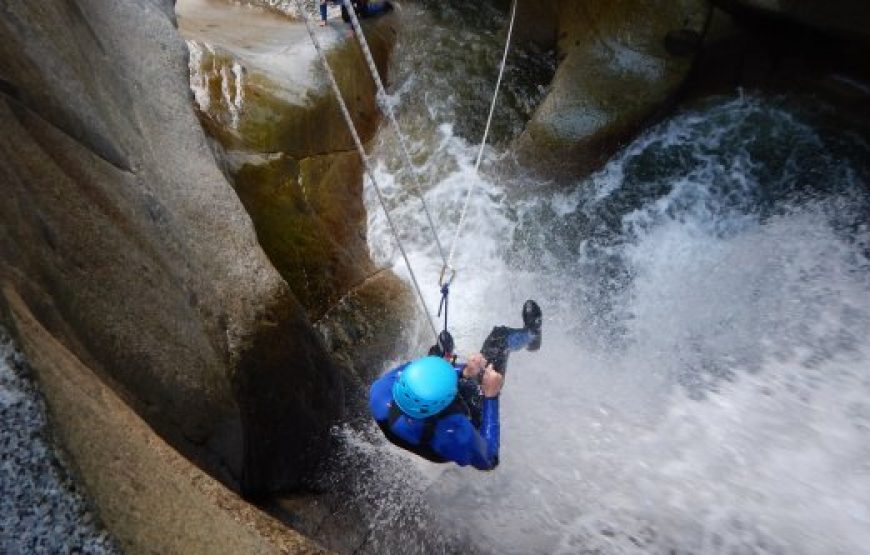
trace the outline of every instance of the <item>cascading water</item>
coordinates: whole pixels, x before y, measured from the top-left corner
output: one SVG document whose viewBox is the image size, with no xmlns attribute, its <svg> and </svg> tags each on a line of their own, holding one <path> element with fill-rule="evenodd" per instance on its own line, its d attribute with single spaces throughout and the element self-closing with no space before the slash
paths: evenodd
<svg viewBox="0 0 870 555">
<path fill-rule="evenodd" d="M 492 150 L 478 187 L 455 263 L 460 272 L 452 291 L 451 324 L 461 351 L 474 351 L 492 324 L 519 325 L 522 300 L 537 298 L 544 309 L 544 344 L 540 352 L 513 354 L 502 399 L 502 464 L 492 473 L 424 462 L 384 442 L 376 429 L 343 432 L 346 464 L 354 469 L 351 488 L 370 518 L 366 551 L 399 553 L 468 550 L 498 553 L 870 553 L 870 279 L 870 147 L 859 137 L 837 128 L 835 115 L 799 99 L 739 95 L 707 102 L 649 130 L 593 176 L 561 191 L 497 171 L 502 155 Z M 482 62 L 497 59 L 498 36 L 443 27 L 448 5 L 407 8 L 405 15 L 434 32 L 403 34 L 391 72 L 400 122 L 411 137 L 443 243 L 448 245 L 472 174 L 477 105 L 490 91 L 466 87 Z M 399 162 L 390 130 L 383 130 L 376 151 L 379 181 L 387 188 L 416 272 L 437 306 L 439 260 L 416 198 L 399 186 Z M 369 238 L 374 257 L 405 272 L 377 203 L 369 198 Z M 462 54 L 422 67 L 441 48 L 455 49 Z M 535 103 L 534 89 L 527 104 L 507 101 L 515 119 Z"/>
</svg>

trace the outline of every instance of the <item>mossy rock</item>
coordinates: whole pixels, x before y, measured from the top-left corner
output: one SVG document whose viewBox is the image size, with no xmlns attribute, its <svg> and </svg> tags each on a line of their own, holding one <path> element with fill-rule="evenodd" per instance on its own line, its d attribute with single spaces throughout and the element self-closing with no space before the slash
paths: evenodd
<svg viewBox="0 0 870 555">
<path fill-rule="evenodd" d="M 201 84 L 208 92 L 209 102 L 200 108 L 203 125 L 227 150 L 257 153 L 282 153 L 298 158 L 354 149 L 354 143 L 324 71 L 318 62 L 311 69 L 318 73 L 314 81 L 315 86 L 306 91 L 302 99 L 288 97 L 282 84 L 255 70 L 249 69 L 218 46 L 209 46 L 200 57 L 200 74 L 206 82 Z M 344 41 L 328 51 L 327 58 L 360 137 L 365 141 L 372 139 L 379 120 L 375 88 L 359 46 L 353 41 Z M 385 74 L 387 61 L 395 40 L 395 31 L 391 24 L 392 18 L 385 18 L 365 27 L 369 45 L 381 75 Z"/>
<path fill-rule="evenodd" d="M 259 243 L 306 310 L 350 380 L 349 390 L 362 391 L 382 360 L 402 350 L 402 338 L 415 336 L 404 328 L 407 322 L 416 322 L 415 301 L 406 284 L 389 271 L 377 268 L 370 258 L 366 242 L 366 214 L 363 199 L 363 166 L 331 90 L 322 75 L 299 103 L 290 101 L 281 86 L 256 71 L 239 70 L 234 60 L 222 54 L 216 46 L 200 62 L 209 69 L 210 102 L 200 118 L 225 151 L 231 180 L 256 228 Z M 379 120 L 374 85 L 357 43 L 348 40 L 328 51 L 329 61 L 363 141 L 372 138 Z M 369 44 L 382 76 L 395 38 L 391 15 L 364 24 Z M 234 93 L 226 96 L 225 91 L 242 90 L 242 101 L 236 105 Z"/>
<path fill-rule="evenodd" d="M 359 284 L 376 270 L 369 257 L 365 242 L 365 211 L 362 200 L 361 163 L 356 152 L 340 152 L 298 160 L 282 154 L 262 164 L 244 164 L 234 175 L 235 188 L 254 223 L 260 244 L 312 318 L 317 320 L 350 289 Z"/>
<path fill-rule="evenodd" d="M 325 339 L 327 348 L 346 371 L 345 382 L 351 384 L 359 384 L 361 390 L 384 370 L 383 363 L 419 344 L 422 339 L 421 335 L 430 329 L 417 329 L 416 323 L 424 321 L 418 311 L 412 291 L 391 270 L 382 270 L 368 279 L 350 292 L 314 325 Z"/>
</svg>

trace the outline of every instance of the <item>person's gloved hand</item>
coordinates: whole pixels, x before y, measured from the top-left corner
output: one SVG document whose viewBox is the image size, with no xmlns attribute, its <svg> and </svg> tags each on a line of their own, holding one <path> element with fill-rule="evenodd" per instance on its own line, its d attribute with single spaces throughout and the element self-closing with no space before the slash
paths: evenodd
<svg viewBox="0 0 870 555">
<path fill-rule="evenodd" d="M 503 376 L 494 370 L 492 363 L 486 367 L 483 375 L 481 387 L 485 398 L 493 398 L 498 396 L 503 384 Z"/>
<path fill-rule="evenodd" d="M 463 370 L 462 374 L 464 378 L 478 380 L 482 374 L 486 366 L 487 362 L 481 353 L 475 353 L 470 355 Z"/>
</svg>

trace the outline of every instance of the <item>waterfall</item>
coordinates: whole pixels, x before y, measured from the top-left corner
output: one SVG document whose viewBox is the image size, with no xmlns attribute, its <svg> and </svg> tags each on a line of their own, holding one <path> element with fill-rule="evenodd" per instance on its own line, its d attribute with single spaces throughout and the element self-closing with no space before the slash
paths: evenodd
<svg viewBox="0 0 870 555">
<path fill-rule="evenodd" d="M 361 497 L 379 508 L 371 513 L 375 552 L 408 550 L 409 527 L 450 530 L 482 552 L 501 553 L 735 553 L 858 553 L 870 542 L 870 206 L 867 143 L 841 126 L 834 114 L 802 99 L 744 94 L 712 99 L 676 115 L 637 138 L 595 175 L 559 190 L 506 170 L 507 141 L 490 150 L 483 176 L 472 175 L 475 107 L 485 95 L 484 87 L 464 87 L 480 68 L 462 65 L 490 57 L 494 44 L 465 33 L 467 21 L 441 31 L 444 21 L 432 7 L 413 15 L 436 31 L 422 38 L 411 29 L 401 38 L 393 66 L 393 99 L 411 139 L 443 242 L 450 240 L 467 185 L 479 181 L 459 255 L 451 307 L 452 326 L 460 351 L 473 352 L 493 324 L 518 325 L 522 300 L 535 297 L 544 309 L 544 345 L 540 352 L 513 355 L 502 399 L 502 465 L 491 473 L 423 462 L 384 442 L 377 433 L 346 433 L 347 457 L 370 470 Z M 431 307 L 437 307 L 439 261 L 416 198 L 402 187 L 392 131 L 385 129 L 375 150 L 379 182 L 387 188 L 402 235 L 422 283 L 430 285 Z M 405 272 L 378 205 L 369 197 L 369 242 L 375 257 Z M 462 52 L 449 65 L 418 55 L 441 48 Z M 514 57 L 514 72 L 541 65 Z M 534 97 L 502 111 L 535 105 Z"/>
</svg>

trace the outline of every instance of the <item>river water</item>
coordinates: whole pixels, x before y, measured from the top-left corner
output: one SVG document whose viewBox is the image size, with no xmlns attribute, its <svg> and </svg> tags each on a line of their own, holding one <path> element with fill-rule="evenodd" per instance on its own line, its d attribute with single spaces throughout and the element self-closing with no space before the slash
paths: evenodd
<svg viewBox="0 0 870 555">
<path fill-rule="evenodd" d="M 397 553 L 472 550 L 488 553 L 698 553 L 870 554 L 870 159 L 870 147 L 829 109 L 811 100 L 738 91 L 688 107 L 644 133 L 595 174 L 566 188 L 532 180 L 510 165 L 509 142 L 543 91 L 534 84 L 551 69 L 546 54 L 512 55 L 510 75 L 514 77 L 481 178 L 471 171 L 499 56 L 503 16 L 478 5 L 457 21 L 452 2 L 405 6 L 406 21 L 391 69 L 392 98 L 420 169 L 443 243 L 449 246 L 468 185 L 476 184 L 468 225 L 458 246 L 450 322 L 461 351 L 475 350 L 493 324 L 519 325 L 522 301 L 535 297 L 544 309 L 544 342 L 540 352 L 514 354 L 502 398 L 502 464 L 490 473 L 423 462 L 382 441 L 376 429 L 343 432 L 346 460 L 353 461 L 355 493 L 371 515 L 368 551 Z M 439 259 L 417 199 L 403 187 L 393 133 L 385 128 L 375 148 L 378 181 L 386 188 L 400 232 L 433 310 L 437 310 Z M 368 182 L 369 242 L 375 258 L 408 276 Z"/>
</svg>

